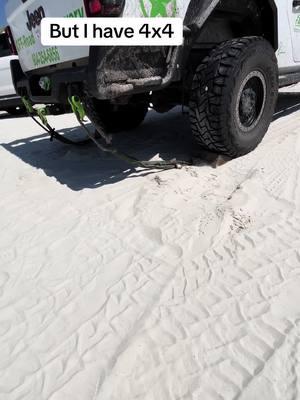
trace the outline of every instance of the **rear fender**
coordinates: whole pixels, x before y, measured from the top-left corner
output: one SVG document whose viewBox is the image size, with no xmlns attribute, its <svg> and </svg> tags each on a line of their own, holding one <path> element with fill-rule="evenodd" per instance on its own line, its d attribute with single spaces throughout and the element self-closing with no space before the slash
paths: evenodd
<svg viewBox="0 0 300 400">
<path fill-rule="evenodd" d="M 221 0 L 203 0 L 200 4 L 199 0 L 191 0 L 188 7 L 185 17 L 184 22 L 184 24 L 190 27 L 194 25 L 198 27 L 200 29 L 204 24 L 208 18 L 220 1 Z"/>
<path fill-rule="evenodd" d="M 225 1 L 215 0 L 203 0 L 200 4 L 199 0 L 191 0 L 188 7 L 185 17 L 184 22 L 185 25 L 199 32 L 208 20 L 211 15 L 216 9 L 223 10 L 234 10 L 242 4 L 242 1 L 236 0 L 229 0 Z M 255 0 L 255 2 L 260 9 L 263 21 L 264 31 L 263 33 L 267 40 L 271 43 L 276 51 L 278 47 L 278 16 L 276 4 L 274 0 Z M 255 35 L 255 27 L 253 27 L 254 33 Z M 245 3 L 245 7 L 247 7 L 247 3 Z"/>
<path fill-rule="evenodd" d="M 175 80 L 180 80 L 186 68 L 193 45 L 197 42 L 201 44 L 203 28 L 212 21 L 216 12 L 226 22 L 243 12 L 251 19 L 246 28 L 241 24 L 237 31 L 231 30 L 228 36 L 221 34 L 214 44 L 235 37 L 254 35 L 262 35 L 277 49 L 278 45 L 277 10 L 274 0 L 200 0 L 191 0 L 187 5 L 183 6 L 182 0 L 178 0 L 180 15 L 184 15 L 184 25 L 190 29 L 190 34 L 184 45 L 176 49 L 176 64 L 168 61 L 168 49 L 161 47 L 154 48 L 118 47 L 111 48 L 107 47 L 90 47 L 90 52 L 88 70 L 88 80 L 87 91 L 91 96 L 104 99 L 122 96 L 131 93 L 160 89 L 162 81 L 167 80 L 168 84 Z M 255 3 L 254 9 L 259 10 L 258 17 L 250 7 L 249 3 Z M 255 18 L 261 18 L 260 23 L 261 28 L 257 28 Z M 169 70 L 176 67 L 177 71 Z M 171 76 L 170 80 L 165 78 Z"/>
</svg>

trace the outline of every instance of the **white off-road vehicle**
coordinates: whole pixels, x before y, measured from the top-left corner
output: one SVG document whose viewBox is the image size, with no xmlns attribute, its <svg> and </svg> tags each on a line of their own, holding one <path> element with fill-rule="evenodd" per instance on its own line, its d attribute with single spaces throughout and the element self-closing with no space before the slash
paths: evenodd
<svg viewBox="0 0 300 400">
<path fill-rule="evenodd" d="M 13 55 L 9 43 L 7 36 L 4 30 L 0 30 L 0 111 L 6 111 L 12 115 L 16 115 L 24 111 L 24 109 L 20 96 L 18 96 L 15 90 L 12 79 L 10 65 L 10 61 L 17 58 L 17 56 Z"/>
<path fill-rule="evenodd" d="M 142 122 L 147 112 L 149 103 L 159 112 L 167 111 L 177 104 L 183 104 L 189 107 L 192 134 L 200 147 L 232 157 L 243 155 L 254 149 L 263 138 L 272 119 L 279 87 L 300 82 L 300 0 L 65 0 L 6 0 L 6 14 L 19 55 L 19 60 L 14 60 L 11 65 L 15 86 L 21 96 L 26 95 L 36 103 L 66 103 L 70 94 L 77 94 L 83 99 L 87 113 L 96 126 L 102 123 L 109 132 L 133 128 Z M 166 17 L 180 16 L 184 22 L 184 43 L 180 47 L 42 47 L 40 37 L 41 19 L 45 17 Z"/>
</svg>

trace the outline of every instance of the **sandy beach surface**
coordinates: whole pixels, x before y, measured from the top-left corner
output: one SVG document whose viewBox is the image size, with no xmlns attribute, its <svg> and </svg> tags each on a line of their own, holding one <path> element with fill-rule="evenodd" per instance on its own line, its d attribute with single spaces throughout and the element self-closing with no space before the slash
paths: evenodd
<svg viewBox="0 0 300 400">
<path fill-rule="evenodd" d="M 194 166 L 165 172 L 134 170 L 109 155 L 100 154 L 94 146 L 71 147 L 58 142 L 50 142 L 46 134 L 28 117 L 10 118 L 3 113 L 0 117 L 0 400 L 245 400 L 294 400 L 300 398 L 300 86 L 282 90 L 273 123 L 261 145 L 251 154 L 218 166 L 204 157 Z M 191 151 L 189 121 L 178 108 L 165 115 L 149 112 L 144 124 L 134 132 L 119 134 L 114 143 L 123 151 L 145 159 L 187 159 Z M 49 118 L 50 122 L 65 136 L 79 138 L 82 134 L 74 117 L 69 114 Z"/>
</svg>

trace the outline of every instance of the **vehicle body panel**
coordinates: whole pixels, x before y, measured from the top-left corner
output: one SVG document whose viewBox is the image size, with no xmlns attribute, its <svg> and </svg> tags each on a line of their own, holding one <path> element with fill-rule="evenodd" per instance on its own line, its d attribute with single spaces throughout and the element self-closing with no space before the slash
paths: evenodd
<svg viewBox="0 0 300 400">
<path fill-rule="evenodd" d="M 19 0 L 8 0 L 6 4 L 6 13 L 19 53 L 21 66 L 24 72 L 42 74 L 43 68 L 50 74 L 49 67 L 54 64 L 62 69 L 72 67 L 72 62 L 84 59 L 89 60 L 89 72 L 92 67 L 98 69 L 97 74 L 94 78 L 92 85 L 96 87 L 103 72 L 99 66 L 99 60 L 94 60 L 95 54 L 106 55 L 110 53 L 119 53 L 115 59 L 119 60 L 124 50 L 101 48 L 77 47 L 45 47 L 40 44 L 40 20 L 43 16 L 50 17 L 60 17 L 85 16 L 85 12 L 83 0 L 70 0 L 66 1 L 56 0 L 27 0 L 24 4 Z M 148 17 L 173 16 L 182 17 L 189 28 L 195 26 L 199 31 L 216 7 L 221 4 L 219 0 L 155 0 L 126 0 L 122 17 Z M 273 11 L 276 25 L 276 41 L 275 45 L 277 49 L 277 18 L 278 20 L 278 49 L 277 54 L 280 72 L 293 71 L 300 71 L 300 16 L 300 8 L 293 6 L 293 0 L 261 0 L 268 3 Z M 36 15 L 35 21 L 31 24 L 31 17 Z M 274 20 L 270 22 L 270 26 L 274 26 Z M 159 3 L 162 7 L 156 7 Z M 68 65 L 63 64 L 68 61 Z M 101 65 L 106 66 L 105 62 Z M 230 6 L 230 0 L 227 1 Z M 278 13 L 277 17 L 276 6 Z"/>
<path fill-rule="evenodd" d="M 3 96 L 7 96 L 15 94 L 15 91 L 14 86 L 12 80 L 10 66 L 10 60 L 19 58 L 16 56 L 7 56 L 5 57 L 0 57 L 0 98 Z"/>
<path fill-rule="evenodd" d="M 298 70 L 300 67 L 300 24 L 298 29 L 296 23 L 299 14 L 300 17 L 300 7 L 298 13 L 294 12 L 296 11 L 293 7 L 293 0 L 277 0 L 278 13 L 279 15 L 278 21 L 279 37 L 279 41 L 277 55 L 278 58 L 280 71 L 284 73 L 289 71 Z"/>
<path fill-rule="evenodd" d="M 287 1 L 287 10 L 289 19 L 289 23 L 292 41 L 293 58 L 296 63 L 300 63 L 300 5 L 290 4 L 289 0 L 285 0 Z"/>
<path fill-rule="evenodd" d="M 89 47 L 49 47 L 41 45 L 40 36 L 40 24 L 39 17 L 37 17 L 37 22 L 32 29 L 29 23 L 32 16 L 37 15 L 48 17 L 82 17 L 86 16 L 83 0 L 68 0 L 64 1 L 58 0 L 27 0 L 24 4 L 18 0 L 8 0 L 6 3 L 6 14 L 17 48 L 22 68 L 25 72 L 54 64 L 67 62 L 77 59 L 88 57 L 89 53 Z M 134 17 L 161 16 L 159 9 L 155 10 L 151 5 L 150 0 L 133 0 L 126 2 L 123 14 L 123 17 Z M 178 16 L 184 18 L 190 1 L 183 0 L 165 0 L 165 9 L 168 16 Z"/>
<path fill-rule="evenodd" d="M 19 105 L 20 99 L 18 95 L 16 94 L 12 79 L 11 71 L 10 66 L 10 61 L 18 58 L 17 56 L 11 55 L 11 53 L 8 42 L 4 33 L 0 34 L 0 108 L 1 110 L 11 106 Z"/>
<path fill-rule="evenodd" d="M 46 16 L 57 17 L 65 16 L 66 17 L 85 17 L 85 11 L 82 0 L 67 0 L 63 1 L 59 0 L 29 0 L 24 3 L 20 1 L 10 0 L 6 3 L 6 9 L 7 19 L 15 41 L 19 56 L 22 68 L 25 72 L 39 68 L 76 59 L 87 57 L 89 53 L 89 47 L 61 47 L 59 48 L 42 46 L 40 38 L 40 17 Z M 34 26 L 30 25 L 31 16 L 36 16 Z"/>
</svg>

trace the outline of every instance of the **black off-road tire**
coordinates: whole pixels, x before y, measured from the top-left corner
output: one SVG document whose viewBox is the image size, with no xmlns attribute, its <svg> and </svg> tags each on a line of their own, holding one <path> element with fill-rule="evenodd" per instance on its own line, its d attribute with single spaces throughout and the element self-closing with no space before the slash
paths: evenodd
<svg viewBox="0 0 300 400">
<path fill-rule="evenodd" d="M 91 97 L 86 97 L 84 101 L 85 109 L 88 116 L 95 126 L 102 127 L 108 133 L 116 133 L 123 131 L 131 130 L 137 128 L 144 120 L 148 111 L 149 103 L 148 95 L 143 94 L 134 96 L 131 98 L 128 104 L 120 105 L 116 105 L 112 104 L 108 101 L 99 100 Z"/>
<path fill-rule="evenodd" d="M 244 155 L 256 148 L 263 138 L 271 122 L 275 109 L 278 93 L 278 69 L 277 60 L 273 49 L 269 42 L 260 37 L 245 37 L 239 39 L 235 39 L 225 42 L 214 49 L 203 61 L 198 67 L 194 76 L 189 104 L 190 112 L 190 120 L 193 136 L 196 143 L 201 147 L 217 153 L 226 155 L 232 158 Z M 250 87 L 250 92 L 248 86 L 254 84 L 257 92 L 254 97 Z M 247 99 L 249 92 L 251 96 Z M 255 113 L 257 118 L 253 119 Z M 251 116 L 253 121 L 251 126 Z"/>
</svg>

